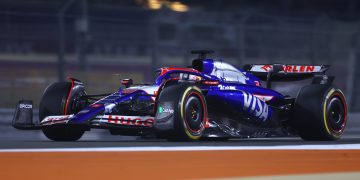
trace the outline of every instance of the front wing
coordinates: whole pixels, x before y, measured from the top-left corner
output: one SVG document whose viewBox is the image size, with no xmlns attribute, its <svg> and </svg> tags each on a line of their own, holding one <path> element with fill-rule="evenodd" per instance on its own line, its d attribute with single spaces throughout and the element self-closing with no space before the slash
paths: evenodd
<svg viewBox="0 0 360 180">
<path fill-rule="evenodd" d="M 72 119 L 75 115 L 69 115 L 49 116 L 45 117 L 40 123 L 34 123 L 32 116 L 33 116 L 32 101 L 20 101 L 17 106 L 12 124 L 14 128 L 26 130 L 39 129 L 45 126 L 59 125 L 80 126 L 87 126 L 90 128 L 105 128 L 117 126 L 122 127 L 126 126 L 130 127 L 145 128 L 152 128 L 155 122 L 155 118 L 151 116 L 133 116 L 111 115 L 98 115 L 87 121 L 79 123 L 73 122 Z"/>
</svg>

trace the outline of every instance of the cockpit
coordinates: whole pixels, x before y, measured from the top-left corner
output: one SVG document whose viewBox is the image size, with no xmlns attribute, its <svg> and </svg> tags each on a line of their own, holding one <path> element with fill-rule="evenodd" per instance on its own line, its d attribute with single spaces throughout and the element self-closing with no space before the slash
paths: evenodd
<svg viewBox="0 0 360 180">
<path fill-rule="evenodd" d="M 220 80 L 224 82 L 235 83 L 245 84 L 246 82 L 246 76 L 239 70 L 233 66 L 227 63 L 220 61 L 216 61 L 209 59 L 205 59 L 203 60 L 199 59 L 195 59 L 192 64 L 192 67 L 197 70 L 201 72 L 206 74 L 215 76 L 219 78 Z"/>
<path fill-rule="evenodd" d="M 174 78 L 178 78 L 183 79 L 179 76 L 185 75 L 187 77 L 183 77 L 187 80 L 193 79 L 198 80 L 198 77 L 201 76 L 206 75 L 212 80 L 229 83 L 247 84 L 248 77 L 241 71 L 233 66 L 227 63 L 220 61 L 215 61 L 211 59 L 206 58 L 206 54 L 213 53 L 213 51 L 202 50 L 198 51 L 192 51 L 193 54 L 198 54 L 198 57 L 192 61 L 192 66 L 188 68 L 159 68 L 158 75 L 156 80 L 156 84 L 161 84 L 165 79 Z"/>
</svg>

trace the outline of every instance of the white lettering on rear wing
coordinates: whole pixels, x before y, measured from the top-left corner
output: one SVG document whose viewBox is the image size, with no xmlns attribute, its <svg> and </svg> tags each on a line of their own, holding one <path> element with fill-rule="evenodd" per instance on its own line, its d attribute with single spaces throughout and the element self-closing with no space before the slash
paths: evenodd
<svg viewBox="0 0 360 180">
<path fill-rule="evenodd" d="M 323 72 L 327 70 L 327 67 L 318 65 L 283 65 L 283 70 L 278 73 L 318 73 Z M 249 71 L 252 72 L 260 72 L 258 73 L 264 72 L 268 72 L 272 69 L 273 65 L 252 65 Z"/>
</svg>

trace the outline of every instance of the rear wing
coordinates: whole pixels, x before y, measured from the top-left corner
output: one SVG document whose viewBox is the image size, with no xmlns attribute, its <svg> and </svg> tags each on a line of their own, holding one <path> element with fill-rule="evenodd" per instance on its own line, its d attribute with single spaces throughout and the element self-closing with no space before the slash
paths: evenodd
<svg viewBox="0 0 360 180">
<path fill-rule="evenodd" d="M 323 74 L 328 70 L 330 66 L 328 65 L 292 65 L 272 64 L 274 65 L 268 64 L 263 65 L 257 64 L 248 64 L 244 66 L 244 70 L 252 73 L 260 75 L 262 74 L 266 74 L 272 71 L 273 71 L 275 66 L 280 68 L 276 74 L 294 74 L 292 75 L 301 74 Z"/>
</svg>

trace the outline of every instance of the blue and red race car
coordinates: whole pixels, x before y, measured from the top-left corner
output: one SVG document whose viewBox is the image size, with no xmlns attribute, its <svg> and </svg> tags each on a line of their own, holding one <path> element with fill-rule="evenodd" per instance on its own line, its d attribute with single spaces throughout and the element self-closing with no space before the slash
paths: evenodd
<svg viewBox="0 0 360 180">
<path fill-rule="evenodd" d="M 246 65 L 240 69 L 221 61 L 216 61 L 205 56 L 212 51 L 201 50 L 191 52 L 198 55 L 189 68 L 160 68 L 154 84 L 133 84 L 132 79 L 122 79 L 123 86 L 113 93 L 106 94 L 90 95 L 86 93 L 84 83 L 71 77 L 69 82 L 59 82 L 49 85 L 46 89 L 41 100 L 39 108 L 40 122 L 35 124 L 32 118 L 32 102 L 23 100 L 18 103 L 14 117 L 13 126 L 18 129 L 31 130 L 40 128 L 49 139 L 57 141 L 75 141 L 82 137 L 85 131 L 95 128 L 108 129 L 113 135 L 153 135 L 158 138 L 164 138 L 170 140 L 224 140 L 230 138 L 282 136 L 297 135 L 306 140 L 336 140 L 340 138 L 344 131 L 347 119 L 347 107 L 344 95 L 340 89 L 332 85 L 334 77 L 324 74 L 330 66 L 320 65 L 286 65 L 282 64 Z"/>
</svg>

